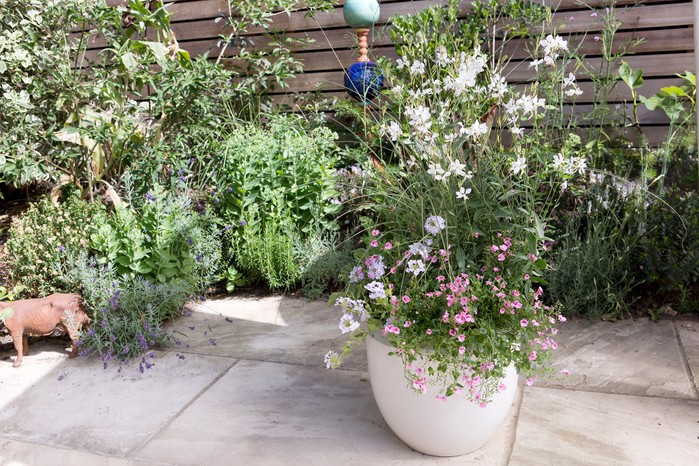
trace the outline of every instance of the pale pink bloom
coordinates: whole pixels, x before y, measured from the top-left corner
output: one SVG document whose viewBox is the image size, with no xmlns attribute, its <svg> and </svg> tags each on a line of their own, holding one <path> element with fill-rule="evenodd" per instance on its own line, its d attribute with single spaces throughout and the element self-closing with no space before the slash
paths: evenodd
<svg viewBox="0 0 699 466">
<path fill-rule="evenodd" d="M 478 239 L 477 238 L 479 237 L 479 233 L 477 232 L 474 233 L 474 238 Z"/>
<path fill-rule="evenodd" d="M 593 40 L 594 39 L 596 41 L 597 41 L 601 40 L 599 36 L 594 36 Z"/>
<path fill-rule="evenodd" d="M 567 320 L 563 315 L 559 315 L 558 318 L 559 321 L 561 322 L 565 322 Z"/>
<path fill-rule="evenodd" d="M 530 254 L 527 256 L 529 260 L 534 261 L 536 261 L 538 259 L 536 255 L 532 254 Z"/>
<path fill-rule="evenodd" d="M 404 328 L 409 328 L 411 324 L 411 322 L 410 321 L 406 321 L 404 324 Z"/>
<path fill-rule="evenodd" d="M 532 320 L 532 325 L 537 326 L 538 328 L 539 324 L 536 320 Z"/>
<path fill-rule="evenodd" d="M 436 280 L 440 282 L 443 282 L 445 279 L 445 277 L 441 275 L 440 275 L 436 277 Z"/>
<path fill-rule="evenodd" d="M 465 353 L 466 349 L 465 347 L 461 346 L 458 351 L 460 355 L 463 355 Z"/>
<path fill-rule="evenodd" d="M 530 275 L 529 274 L 525 274 L 524 277 L 525 280 L 529 280 L 530 279 Z"/>
<path fill-rule="evenodd" d="M 596 17 L 598 16 L 597 12 L 593 11 L 590 15 L 592 17 Z"/>
<path fill-rule="evenodd" d="M 511 294 L 516 297 L 520 296 L 520 292 L 517 290 L 513 290 Z"/>
<path fill-rule="evenodd" d="M 498 390 L 500 392 L 502 392 L 506 390 L 506 385 L 501 383 L 500 385 L 499 383 Z"/>
<path fill-rule="evenodd" d="M 500 253 L 498 256 L 498 261 L 504 261 L 506 257 L 504 253 Z"/>
<path fill-rule="evenodd" d="M 458 337 L 458 341 L 460 342 L 464 342 L 465 340 L 465 336 L 464 334 L 460 334 Z"/>
<path fill-rule="evenodd" d="M 456 336 L 456 330 L 454 329 L 450 329 L 449 332 L 450 336 Z"/>
<path fill-rule="evenodd" d="M 500 249 L 495 245 L 491 245 L 490 249 L 492 253 L 493 252 L 496 252 Z"/>
<path fill-rule="evenodd" d="M 410 297 L 406 295 L 405 294 L 402 298 L 402 301 L 405 303 L 409 303 L 410 301 Z"/>
<path fill-rule="evenodd" d="M 392 249 L 392 244 L 390 242 L 386 242 L 384 248 L 386 250 L 388 250 Z"/>
<path fill-rule="evenodd" d="M 494 267 L 493 270 L 496 274 L 497 273 L 499 272 L 499 268 L 498 267 Z"/>
<path fill-rule="evenodd" d="M 537 358 L 537 353 L 536 351 L 532 351 L 529 356 L 529 360 L 531 361 L 535 361 Z"/>
<path fill-rule="evenodd" d="M 506 251 L 508 248 L 508 246 L 504 244 L 502 245 L 500 245 L 499 248 L 501 251 Z"/>
<path fill-rule="evenodd" d="M 532 378 L 527 378 L 526 382 L 527 386 L 532 386 L 534 384 L 535 380 Z"/>
<path fill-rule="evenodd" d="M 378 241 L 376 240 L 372 240 L 371 243 L 370 243 L 372 247 L 377 247 L 378 245 Z"/>
<path fill-rule="evenodd" d="M 529 322 L 527 321 L 529 320 L 523 319 L 520 322 L 521 326 L 523 327 L 527 327 Z"/>
<path fill-rule="evenodd" d="M 565 375 L 570 375 L 570 371 L 566 369 L 564 369 L 563 371 L 562 369 L 562 374 Z"/>
<path fill-rule="evenodd" d="M 427 329 L 426 332 L 427 335 L 431 335 L 432 333 L 432 329 Z"/>
<path fill-rule="evenodd" d="M 373 236 L 378 236 L 380 233 L 381 232 L 377 229 L 376 229 L 371 232 L 372 237 Z"/>
</svg>

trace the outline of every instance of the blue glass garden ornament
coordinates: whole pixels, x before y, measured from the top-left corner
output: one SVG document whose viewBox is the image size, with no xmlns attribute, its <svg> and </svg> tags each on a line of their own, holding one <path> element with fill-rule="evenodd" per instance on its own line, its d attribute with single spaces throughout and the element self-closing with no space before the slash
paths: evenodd
<svg viewBox="0 0 699 466">
<path fill-rule="evenodd" d="M 368 104 L 370 100 L 378 96 L 383 85 L 383 76 L 374 62 L 367 61 L 365 62 L 357 62 L 353 64 L 346 70 L 344 78 L 344 86 L 350 96 L 362 104 Z"/>
</svg>

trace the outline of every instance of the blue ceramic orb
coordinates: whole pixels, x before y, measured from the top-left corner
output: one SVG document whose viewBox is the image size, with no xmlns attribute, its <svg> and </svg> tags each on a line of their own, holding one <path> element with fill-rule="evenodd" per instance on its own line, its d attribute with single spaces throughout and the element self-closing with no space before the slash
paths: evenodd
<svg viewBox="0 0 699 466">
<path fill-rule="evenodd" d="M 380 8 L 377 0 L 346 0 L 343 11 L 345 21 L 353 28 L 369 28 L 375 24 L 379 17 L 380 13 Z"/>
<path fill-rule="evenodd" d="M 362 103 L 368 103 L 368 101 L 378 96 L 383 84 L 383 77 L 375 63 L 371 62 L 355 62 L 346 70 L 344 78 L 344 84 L 345 88 L 351 97 Z"/>
</svg>

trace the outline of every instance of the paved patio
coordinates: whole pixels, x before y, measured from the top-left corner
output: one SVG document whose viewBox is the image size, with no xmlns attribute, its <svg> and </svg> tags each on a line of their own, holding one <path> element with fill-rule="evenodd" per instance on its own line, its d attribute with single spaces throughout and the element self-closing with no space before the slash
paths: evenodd
<svg viewBox="0 0 699 466">
<path fill-rule="evenodd" d="M 258 299 L 230 298 L 197 303 L 192 314 L 173 323 L 181 343 L 169 351 L 157 352 L 154 367 L 141 374 L 136 364 L 105 370 L 97 358 L 68 360 L 64 341 L 56 339 L 34 343 L 21 368 L 12 369 L 10 348 L 0 349 L 0 465 L 329 465 L 473 465 L 699 465 L 699 320 L 663 320 L 655 324 L 646 319 L 593 323 L 574 321 L 562 325 L 555 367 L 572 371 L 570 377 L 530 387 L 520 385 L 511 414 L 492 441 L 474 454 L 452 458 L 433 458 L 413 451 L 392 434 L 379 414 L 372 397 L 363 352 L 354 353 L 342 370 L 325 370 L 322 356 L 330 349 L 337 349 L 341 343 L 336 314 L 323 303 L 287 297 L 270 297 Z"/>
</svg>

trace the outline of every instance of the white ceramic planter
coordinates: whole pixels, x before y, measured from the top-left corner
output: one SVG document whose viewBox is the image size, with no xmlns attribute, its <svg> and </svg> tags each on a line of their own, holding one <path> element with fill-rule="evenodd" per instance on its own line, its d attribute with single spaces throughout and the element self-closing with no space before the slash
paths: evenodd
<svg viewBox="0 0 699 466">
<path fill-rule="evenodd" d="M 435 398 L 436 392 L 430 389 L 424 394 L 417 394 L 408 387 L 404 374 L 404 367 L 400 357 L 387 355 L 394 349 L 381 335 L 370 335 L 366 341 L 368 364 L 371 385 L 376 402 L 384 419 L 398 437 L 416 451 L 435 456 L 458 456 L 477 450 L 489 440 L 506 417 L 512 405 L 516 391 L 517 374 L 513 366 L 508 367 L 503 382 L 508 388 L 504 391 L 496 394 L 489 405 L 484 408 L 457 395 L 448 398 L 446 402 Z"/>
</svg>

